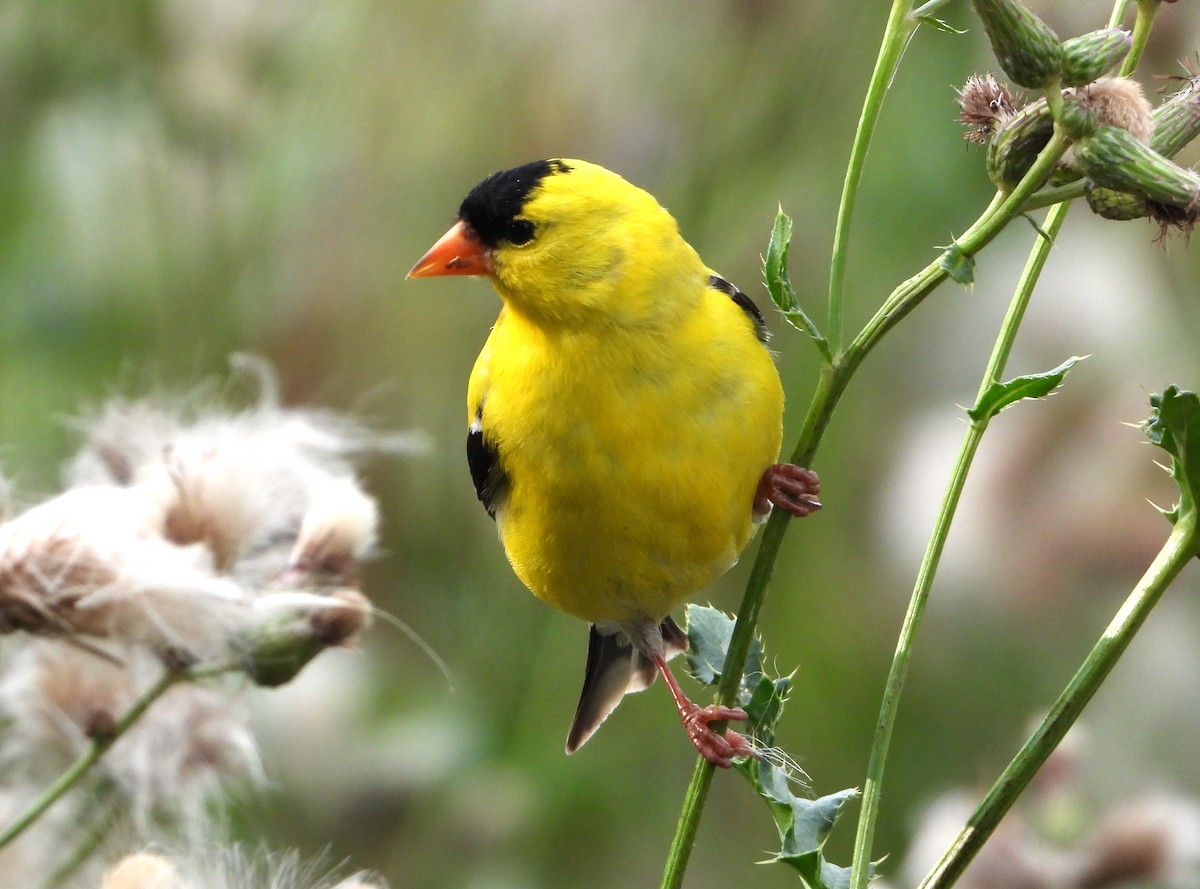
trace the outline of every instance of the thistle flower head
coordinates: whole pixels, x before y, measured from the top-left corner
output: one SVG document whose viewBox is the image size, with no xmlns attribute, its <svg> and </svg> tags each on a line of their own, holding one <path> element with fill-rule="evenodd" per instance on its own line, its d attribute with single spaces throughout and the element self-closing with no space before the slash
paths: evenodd
<svg viewBox="0 0 1200 889">
<path fill-rule="evenodd" d="M 232 411 L 202 394 L 170 402 L 114 400 L 85 425 L 85 446 L 69 467 L 69 490 L 0 526 L 0 632 L 16 630 L 59 636 L 80 634 L 150 647 L 170 662 L 214 660 L 232 652 L 259 619 L 253 602 L 266 591 L 283 588 L 336 589 L 357 581 L 358 565 L 369 556 L 376 536 L 379 512 L 354 471 L 353 458 L 364 451 L 404 447 L 410 440 L 378 437 L 350 421 L 326 413 L 282 408 L 273 400 L 273 387 L 260 379 L 260 389 L 269 394 L 247 408 Z"/>
<path fill-rule="evenodd" d="M 259 685 L 276 686 L 290 681 L 310 659 L 327 647 L 354 645 L 371 622 L 370 604 L 360 593 L 350 588 L 319 596 L 301 592 L 281 592 L 262 597 L 256 601 L 256 611 L 260 616 L 254 625 L 244 632 L 238 643 L 244 672 Z"/>
<path fill-rule="evenodd" d="M 129 855 L 117 862 L 104 876 L 100 889 L 262 889 L 386 889 L 385 883 L 366 872 L 359 872 L 343 878 L 331 874 L 321 862 L 304 862 L 295 851 L 274 854 L 263 851 L 247 852 L 236 846 L 223 846 L 216 849 L 193 849 L 183 852 L 141 852 Z"/>
<path fill-rule="evenodd" d="M 1185 65 L 1188 76 L 1171 78 L 1177 82 L 1182 82 L 1182 86 L 1154 108 L 1151 114 L 1153 127 L 1150 142 L 1152 148 L 1166 157 L 1173 157 L 1185 146 L 1200 134 L 1200 78 L 1189 65 Z"/>
<path fill-rule="evenodd" d="M 120 794 L 137 827 L 148 825 L 156 815 L 187 823 L 203 819 L 206 803 L 231 781 L 261 778 L 257 748 L 242 712 L 218 691 L 193 684 L 179 684 L 168 691 L 102 758 L 98 780 Z M 0 749 L 0 763 L 6 776 L 35 784 L 60 772 L 86 750 L 95 736 L 107 734 L 162 670 L 144 651 L 121 650 L 121 660 L 102 660 L 91 653 L 46 640 L 30 640 L 9 660 L 0 687 L 0 719 L 8 725 Z"/>
<path fill-rule="evenodd" d="M 261 778 L 257 747 L 239 706 L 232 705 L 221 677 L 240 666 L 263 685 L 289 681 L 314 656 L 330 646 L 351 646 L 370 623 L 372 607 L 355 585 L 376 538 L 379 511 L 357 476 L 354 459 L 368 451 L 409 449 L 411 438 L 377 436 L 343 417 L 280 407 L 269 379 L 259 372 L 261 396 L 247 407 L 233 409 L 211 399 L 211 390 L 178 400 L 113 401 L 83 425 L 85 445 L 68 467 L 66 491 L 0 521 L 0 634 L 24 634 L 4 641 L 0 696 L 0 815 L 16 817 L 45 784 L 83 756 L 104 753 L 79 780 L 86 792 L 69 794 L 3 855 L 1 883 L 32 872 L 22 885 L 38 885 L 62 863 L 63 848 L 34 838 L 100 833 L 114 827 L 141 838 L 166 821 L 197 837 L 210 829 L 211 804 L 230 781 Z M 274 889 L 332 889 L 336 882 L 284 859 L 272 870 L 235 856 L 206 871 L 205 864 L 143 853 L 124 861 L 105 876 L 104 889 L 212 889 L 269 885 Z M 9 866 L 19 848 L 25 863 Z"/>
<path fill-rule="evenodd" d="M 963 137 L 972 144 L 985 144 L 998 127 L 1016 113 L 1016 107 L 1007 85 L 1000 82 L 990 73 L 970 75 L 962 88 L 956 91 L 960 108 L 957 121 L 968 128 Z"/>
<path fill-rule="evenodd" d="M 1072 89 L 1064 90 L 1064 96 L 1076 107 L 1087 114 L 1094 126 L 1112 125 L 1128 132 L 1141 143 L 1149 143 L 1153 127 L 1151 115 L 1152 109 L 1139 82 L 1127 77 L 1102 77 L 1087 85 Z"/>
</svg>

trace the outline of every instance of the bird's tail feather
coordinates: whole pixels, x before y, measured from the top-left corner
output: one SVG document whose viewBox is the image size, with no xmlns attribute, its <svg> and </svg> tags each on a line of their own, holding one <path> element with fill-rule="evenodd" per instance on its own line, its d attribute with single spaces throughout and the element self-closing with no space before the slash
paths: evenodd
<svg viewBox="0 0 1200 889">
<path fill-rule="evenodd" d="M 668 659 L 688 649 L 687 635 L 669 615 L 658 626 L 638 627 L 633 633 L 615 626 L 608 632 L 602 632 L 593 624 L 589 625 L 589 642 L 584 681 L 578 706 L 568 734 L 566 753 L 573 753 L 587 741 L 627 694 L 643 690 L 655 680 L 656 668 L 648 652 L 642 651 L 643 645 L 658 643 L 659 650 Z"/>
</svg>

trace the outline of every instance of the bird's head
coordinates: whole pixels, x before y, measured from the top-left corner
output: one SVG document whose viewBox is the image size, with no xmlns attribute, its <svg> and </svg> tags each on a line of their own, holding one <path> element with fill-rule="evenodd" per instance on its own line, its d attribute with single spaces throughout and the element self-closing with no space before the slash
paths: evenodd
<svg viewBox="0 0 1200 889">
<path fill-rule="evenodd" d="M 408 276 L 487 275 L 507 305 L 547 323 L 579 324 L 607 317 L 625 323 L 643 321 L 662 312 L 665 283 L 686 270 L 694 270 L 698 278 L 705 270 L 696 253 L 680 238 L 674 218 L 649 194 L 602 167 L 584 161 L 556 159 L 534 162 L 493 174 L 474 187 L 461 204 L 456 223 L 416 264 Z"/>
</svg>

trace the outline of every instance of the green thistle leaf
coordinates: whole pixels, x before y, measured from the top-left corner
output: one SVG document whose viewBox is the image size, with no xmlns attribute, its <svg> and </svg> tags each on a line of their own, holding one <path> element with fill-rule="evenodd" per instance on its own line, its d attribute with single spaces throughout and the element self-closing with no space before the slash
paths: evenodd
<svg viewBox="0 0 1200 889">
<path fill-rule="evenodd" d="M 747 673 L 742 678 L 739 702 L 745 711 L 762 757 L 739 759 L 734 766 L 767 804 L 779 836 L 780 850 L 772 860 L 787 864 L 797 871 L 809 889 L 848 889 L 849 869 L 834 865 L 824 859 L 822 847 L 844 803 L 857 796 L 857 790 L 847 789 L 816 799 L 799 796 L 794 792 L 796 774 L 799 770 L 784 753 L 772 748 L 775 727 L 791 689 L 791 677 L 772 678 L 762 673 L 762 641 L 756 637 L 747 660 Z M 688 666 L 693 676 L 703 683 L 713 685 L 720 679 L 735 621 L 731 616 L 707 606 L 689 605 L 687 609 L 687 629 L 689 641 Z"/>
<path fill-rule="evenodd" d="M 935 29 L 942 32 L 961 36 L 969 32 L 964 29 L 959 29 L 952 26 L 946 22 L 929 14 L 924 14 L 917 17 L 918 21 L 929 25 Z"/>
<path fill-rule="evenodd" d="M 701 684 L 711 686 L 719 682 L 725 667 L 725 660 L 736 619 L 717 609 L 690 603 L 686 608 L 689 649 L 686 656 L 688 671 Z M 756 636 L 752 642 L 745 666 L 743 688 L 749 697 L 750 690 L 756 687 L 762 674 L 762 647 L 760 638 Z"/>
<path fill-rule="evenodd" d="M 957 283 L 969 286 L 974 283 L 974 275 L 975 261 L 973 257 L 965 253 L 956 242 L 941 249 L 945 251 L 939 262 L 939 268 L 947 273 L 950 278 Z"/>
<path fill-rule="evenodd" d="M 1152 395 L 1150 399 L 1152 408 L 1151 416 L 1141 425 L 1150 442 L 1170 453 L 1172 460 L 1170 473 L 1180 487 L 1180 502 L 1164 515 L 1174 524 L 1181 518 L 1194 514 L 1200 498 L 1200 398 L 1196 393 L 1170 385 L 1161 395 Z"/>
<path fill-rule="evenodd" d="M 763 267 L 764 280 L 773 302 L 788 323 L 809 336 L 817 346 L 827 363 L 832 361 L 832 355 L 827 341 L 815 324 L 800 305 L 789 277 L 787 264 L 793 229 L 793 220 L 780 208 L 775 219 Z"/>
<path fill-rule="evenodd" d="M 1074 356 L 1050 371 L 1044 373 L 1020 376 L 1008 381 L 993 383 L 983 394 L 975 406 L 967 411 L 969 417 L 977 421 L 989 419 L 1008 406 L 1020 400 L 1043 398 L 1053 393 L 1061 384 L 1066 374 L 1078 361 L 1083 360 L 1081 356 Z"/>
</svg>

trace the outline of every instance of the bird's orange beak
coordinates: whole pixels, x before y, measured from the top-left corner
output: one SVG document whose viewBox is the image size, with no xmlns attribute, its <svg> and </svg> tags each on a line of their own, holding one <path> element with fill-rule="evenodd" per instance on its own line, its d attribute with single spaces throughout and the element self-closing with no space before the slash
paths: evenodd
<svg viewBox="0 0 1200 889">
<path fill-rule="evenodd" d="M 487 249 L 462 222 L 458 221 L 428 250 L 409 272 L 406 277 L 411 278 L 457 275 L 480 276 L 488 273 Z"/>
</svg>

